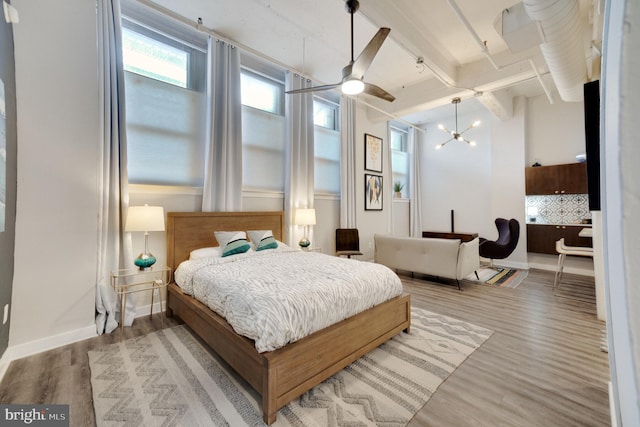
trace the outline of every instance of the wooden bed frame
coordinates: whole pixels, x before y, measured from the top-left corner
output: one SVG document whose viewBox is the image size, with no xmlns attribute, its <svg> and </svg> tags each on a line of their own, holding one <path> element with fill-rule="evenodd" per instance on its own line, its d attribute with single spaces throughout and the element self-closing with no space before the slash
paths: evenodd
<svg viewBox="0 0 640 427">
<path fill-rule="evenodd" d="M 237 334 L 225 320 L 195 298 L 184 294 L 176 283 L 168 286 L 167 314 L 178 316 L 262 396 L 263 420 L 268 424 L 275 422 L 277 410 L 402 331 L 410 332 L 410 295 L 404 294 L 274 351 L 258 353 L 252 340 Z M 198 248 L 217 246 L 213 231 L 222 231 L 270 229 L 277 240 L 284 240 L 284 212 L 209 212 L 185 213 L 169 212 L 167 220 L 167 265 L 175 271 L 180 262 L 188 259 L 190 251 Z"/>
</svg>

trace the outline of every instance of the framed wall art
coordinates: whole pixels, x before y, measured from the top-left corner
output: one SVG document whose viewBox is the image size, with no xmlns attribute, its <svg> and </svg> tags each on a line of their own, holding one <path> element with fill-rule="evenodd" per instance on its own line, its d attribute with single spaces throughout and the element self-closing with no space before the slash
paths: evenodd
<svg viewBox="0 0 640 427">
<path fill-rule="evenodd" d="M 383 208 L 383 177 L 378 175 L 369 174 L 365 174 L 365 210 L 377 210 L 381 211 Z"/>
<path fill-rule="evenodd" d="M 365 170 L 367 170 L 382 173 L 382 150 L 383 142 L 382 138 L 377 137 L 369 134 L 365 134 Z"/>
</svg>

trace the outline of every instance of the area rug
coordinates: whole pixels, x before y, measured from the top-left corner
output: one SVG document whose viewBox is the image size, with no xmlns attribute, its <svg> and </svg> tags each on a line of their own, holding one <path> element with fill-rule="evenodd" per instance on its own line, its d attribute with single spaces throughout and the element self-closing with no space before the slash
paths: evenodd
<svg viewBox="0 0 640 427">
<path fill-rule="evenodd" d="M 91 382 L 97 426 L 125 425 L 130 426 L 263 426 L 259 396 L 243 381 L 238 379 L 228 366 L 209 351 L 195 338 L 187 327 L 181 325 L 93 350 L 88 353 L 91 372 Z M 493 331 L 413 307 L 411 334 L 401 333 L 281 409 L 274 426 L 317 426 L 362 425 L 404 426 L 429 399 L 445 379 L 476 349 L 491 336 Z"/>
<path fill-rule="evenodd" d="M 493 267 L 493 268 L 481 266 L 477 271 L 479 279 L 473 273 L 466 277 L 465 279 L 475 282 L 479 282 L 485 284 L 498 287 L 515 288 L 522 284 L 524 280 L 528 275 L 528 271 L 526 270 L 515 269 L 503 267 Z"/>
</svg>

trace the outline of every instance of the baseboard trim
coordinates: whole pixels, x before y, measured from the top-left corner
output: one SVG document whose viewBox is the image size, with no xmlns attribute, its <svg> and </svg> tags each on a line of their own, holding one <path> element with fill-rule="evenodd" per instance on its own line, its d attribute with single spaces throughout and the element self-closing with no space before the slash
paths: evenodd
<svg viewBox="0 0 640 427">
<path fill-rule="evenodd" d="M 592 269 L 575 267 L 567 266 L 566 263 L 563 269 L 563 273 L 573 274 L 594 277 L 594 270 Z M 552 266 L 548 264 L 542 263 L 529 263 L 531 269 L 532 268 L 543 270 L 555 272 L 557 268 L 556 266 Z"/>
<path fill-rule="evenodd" d="M 524 270 L 529 270 L 530 266 L 528 263 L 508 261 L 509 260 L 494 260 L 493 263 L 494 267 L 504 267 L 517 269 Z M 485 265 L 489 265 L 489 260 L 487 260 Z M 484 259 L 482 265 L 485 266 Z"/>
<path fill-rule="evenodd" d="M 148 316 L 151 314 L 151 304 L 145 304 L 147 305 L 140 306 L 136 306 L 135 313 L 135 318 L 143 317 Z M 160 314 L 159 304 L 155 303 L 154 305 L 153 314 Z M 166 310 L 166 301 L 162 301 L 162 311 Z"/>
<path fill-rule="evenodd" d="M 97 336 L 96 328 L 95 324 L 60 334 L 8 347 L 0 360 L 0 382 L 12 361 L 73 343 Z"/>
<path fill-rule="evenodd" d="M 80 341 L 97 336 L 96 328 L 95 324 L 53 336 L 40 339 L 21 344 L 8 347 L 0 359 L 0 380 L 1 382 L 11 362 L 26 357 Z M 142 317 L 150 315 L 151 304 L 147 304 L 136 308 L 135 318 Z M 154 304 L 154 314 L 160 314 L 158 303 Z M 163 301 L 162 308 L 166 308 L 166 302 Z"/>
</svg>

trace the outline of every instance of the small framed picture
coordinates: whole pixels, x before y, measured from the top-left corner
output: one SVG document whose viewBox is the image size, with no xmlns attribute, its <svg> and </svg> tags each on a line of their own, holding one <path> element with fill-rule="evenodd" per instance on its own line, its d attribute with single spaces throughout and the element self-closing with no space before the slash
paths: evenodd
<svg viewBox="0 0 640 427">
<path fill-rule="evenodd" d="M 365 134 L 365 170 L 367 170 L 382 173 L 382 148 L 383 142 L 382 138 L 377 137 L 369 134 Z"/>
<path fill-rule="evenodd" d="M 365 210 L 377 210 L 381 211 L 383 208 L 383 177 L 378 175 L 369 174 L 365 174 Z"/>
</svg>

